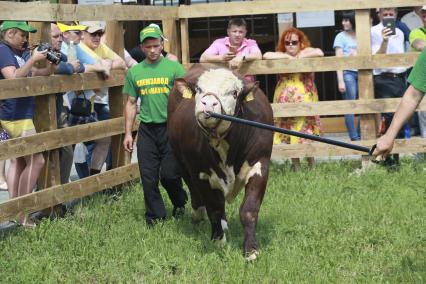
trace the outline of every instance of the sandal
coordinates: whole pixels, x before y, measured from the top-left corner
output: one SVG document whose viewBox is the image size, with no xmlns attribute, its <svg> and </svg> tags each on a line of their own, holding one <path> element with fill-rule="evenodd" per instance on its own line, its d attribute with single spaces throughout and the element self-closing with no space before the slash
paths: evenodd
<svg viewBox="0 0 426 284">
<path fill-rule="evenodd" d="M 35 229 L 37 226 L 37 224 L 33 222 L 30 218 L 26 217 L 25 217 L 22 222 L 18 222 L 20 225 L 21 226 L 25 228 L 26 229 Z"/>
<path fill-rule="evenodd" d="M 6 182 L 4 181 L 2 182 L 0 182 L 0 191 L 8 191 L 8 187 Z"/>
</svg>

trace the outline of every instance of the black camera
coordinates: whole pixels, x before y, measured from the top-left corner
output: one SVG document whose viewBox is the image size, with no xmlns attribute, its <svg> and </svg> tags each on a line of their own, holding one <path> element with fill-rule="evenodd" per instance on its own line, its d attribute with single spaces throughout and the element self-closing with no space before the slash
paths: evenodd
<svg viewBox="0 0 426 284">
<path fill-rule="evenodd" d="M 50 44 L 46 42 L 43 42 L 42 44 L 41 42 L 37 49 L 38 51 L 42 51 L 47 50 L 46 57 L 46 59 L 52 63 L 57 65 L 59 64 L 61 60 L 61 54 L 54 51 L 53 50 Z"/>
</svg>

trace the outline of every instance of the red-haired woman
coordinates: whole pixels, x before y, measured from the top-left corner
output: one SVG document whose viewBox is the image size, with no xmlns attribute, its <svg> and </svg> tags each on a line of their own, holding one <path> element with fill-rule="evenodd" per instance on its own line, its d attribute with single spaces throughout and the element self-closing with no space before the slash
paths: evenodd
<svg viewBox="0 0 426 284">
<path fill-rule="evenodd" d="M 318 95 L 314 80 L 314 73 L 289 73 L 287 74 L 281 74 L 275 90 L 273 102 L 279 103 L 318 102 Z M 321 49 L 310 47 L 310 41 L 303 32 L 295 28 L 290 28 L 281 35 L 276 52 L 268 52 L 263 55 L 263 59 L 293 59 L 313 57 L 319 57 L 324 55 Z M 301 132 L 308 134 L 320 135 L 320 121 L 319 116 L 308 116 L 304 117 L 298 117 L 278 118 L 275 120 L 276 126 Z M 279 133 L 275 133 L 274 138 L 274 144 L 279 144 L 284 142 L 288 144 L 297 144 L 306 143 L 305 139 L 292 136 L 284 135 Z M 300 168 L 300 158 L 292 158 L 293 169 Z M 314 157 L 308 157 L 308 163 L 311 168 L 314 164 Z"/>
</svg>

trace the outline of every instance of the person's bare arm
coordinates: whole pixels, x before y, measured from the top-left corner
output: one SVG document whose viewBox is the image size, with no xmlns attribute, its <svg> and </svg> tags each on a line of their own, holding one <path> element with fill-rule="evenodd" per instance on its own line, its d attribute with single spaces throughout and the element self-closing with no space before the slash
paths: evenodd
<svg viewBox="0 0 426 284">
<path fill-rule="evenodd" d="M 126 102 L 124 115 L 125 117 L 125 135 L 123 143 L 124 149 L 129 152 L 133 152 L 133 143 L 132 130 L 134 122 L 136 117 L 137 109 L 137 99 L 136 97 L 128 96 L 127 98 L 127 102 Z"/>
<path fill-rule="evenodd" d="M 337 75 L 338 83 L 338 88 L 339 92 L 344 93 L 346 90 L 345 83 L 343 77 L 343 72 L 342 70 L 338 70 L 336 71 Z M 335 49 L 335 53 L 336 57 L 342 57 L 343 55 L 343 51 L 341 47 L 336 47 Z"/>
<path fill-rule="evenodd" d="M 43 51 L 39 51 L 36 49 L 34 49 L 33 53 L 29 60 L 21 67 L 19 68 L 14 67 L 16 66 L 8 66 L 1 69 L 2 74 L 5 79 L 9 79 L 22 78 L 27 76 L 32 69 L 35 63 L 36 62 L 45 59 L 47 50 Z"/>
<path fill-rule="evenodd" d="M 127 69 L 126 62 L 118 55 L 113 58 L 115 59 L 112 59 L 111 69 L 123 69 L 123 70 Z"/>
<path fill-rule="evenodd" d="M 248 53 L 250 54 L 245 55 L 244 61 L 246 61 L 261 60 L 262 58 L 262 53 L 259 51 L 255 51 L 257 52 Z"/>
<path fill-rule="evenodd" d="M 200 60 L 201 63 L 212 62 L 210 63 L 224 62 L 232 60 L 235 56 L 235 54 L 231 52 L 226 53 L 222 55 L 210 55 L 205 53 L 207 52 L 205 52 L 201 55 Z"/>
<path fill-rule="evenodd" d="M 407 120 L 412 116 L 415 110 L 420 103 L 423 98 L 423 93 L 412 86 L 409 86 L 406 91 L 396 111 L 392 120 L 391 124 L 385 134 L 377 140 L 376 148 L 373 154 L 375 156 L 381 157 L 385 157 L 391 152 L 393 147 L 394 141 L 399 131 Z"/>
<path fill-rule="evenodd" d="M 324 55 L 323 51 L 319 48 L 316 48 L 308 47 L 300 51 L 297 57 L 300 58 L 304 58 L 319 57 L 323 57 Z"/>
<path fill-rule="evenodd" d="M 389 39 L 392 33 L 392 30 L 389 28 L 383 28 L 382 33 L 382 39 L 383 39 L 379 49 L 378 50 L 375 54 L 386 54 L 387 49 L 388 45 Z"/>
<path fill-rule="evenodd" d="M 263 55 L 263 59 L 294 59 L 294 57 L 288 54 L 283 52 L 278 51 L 276 52 L 267 52 Z"/>
<path fill-rule="evenodd" d="M 412 47 L 418 51 L 423 51 L 423 50 L 426 46 L 426 42 L 422 39 L 417 39 L 413 41 L 412 46 Z"/>
</svg>

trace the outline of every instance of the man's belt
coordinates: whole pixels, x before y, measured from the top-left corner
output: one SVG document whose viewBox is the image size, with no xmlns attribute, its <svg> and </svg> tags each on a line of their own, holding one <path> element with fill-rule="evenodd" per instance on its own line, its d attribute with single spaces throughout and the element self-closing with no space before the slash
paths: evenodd
<svg viewBox="0 0 426 284">
<path fill-rule="evenodd" d="M 405 78 L 406 76 L 406 72 L 399 73 L 387 72 L 383 72 L 380 74 L 378 74 L 378 76 L 382 76 L 396 78 Z"/>
</svg>

